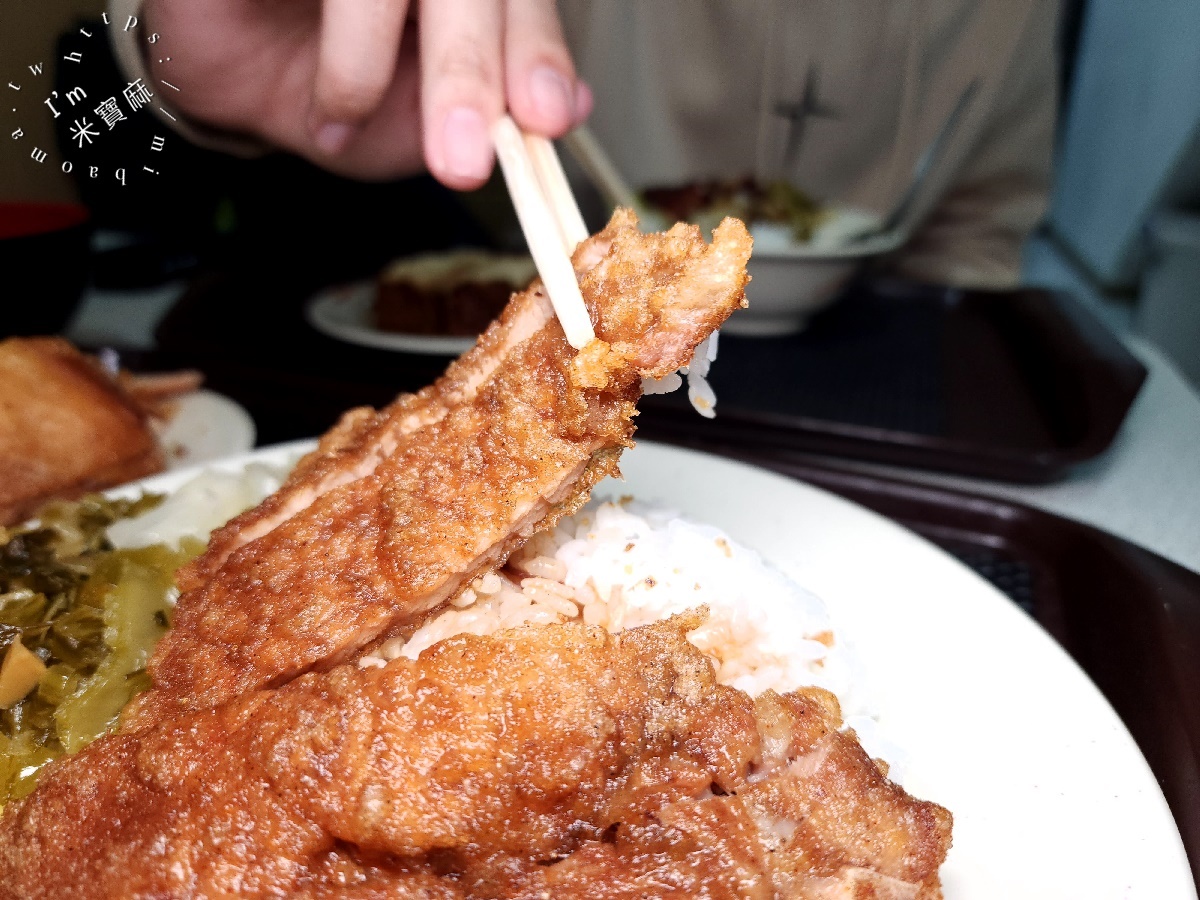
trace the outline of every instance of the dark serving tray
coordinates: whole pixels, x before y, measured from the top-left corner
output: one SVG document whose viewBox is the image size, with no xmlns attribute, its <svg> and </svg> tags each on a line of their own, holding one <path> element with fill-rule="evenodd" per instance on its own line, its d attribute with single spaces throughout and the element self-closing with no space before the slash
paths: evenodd
<svg viewBox="0 0 1200 900">
<path fill-rule="evenodd" d="M 722 334 L 719 358 L 709 374 L 719 400 L 717 419 L 703 424 L 712 446 L 799 450 L 960 472 L 1005 480 L 1044 482 L 1065 474 L 1073 464 L 1098 455 L 1111 443 L 1147 372 L 1102 325 L 1066 296 L 1039 291 L 965 292 L 893 282 L 859 283 L 800 334 L 781 338 L 744 338 Z M 204 370 L 209 386 L 239 401 L 251 412 L 266 443 L 323 432 L 351 405 L 383 405 L 401 390 L 417 390 L 438 376 L 450 359 L 360 347 L 320 335 L 303 319 L 302 306 L 317 288 L 310 279 L 250 269 L 225 271 L 197 280 L 157 329 L 161 366 L 186 365 Z M 644 398 L 638 427 L 645 437 L 684 440 L 700 420 L 682 393 Z"/>
<path fill-rule="evenodd" d="M 1072 465 L 1098 455 L 1109 446 L 1147 375 L 1143 366 L 1096 320 L 1067 295 L 1035 290 L 1008 292 L 964 291 L 899 282 L 859 283 L 799 334 L 775 338 L 742 338 L 724 333 L 709 378 L 718 398 L 718 417 L 708 428 L 712 441 L 734 448 L 776 447 L 957 472 L 1011 481 L 1046 482 L 1065 475 Z M 694 414 L 681 393 L 645 398 L 639 426 L 646 436 L 672 441 L 695 428 Z"/>
<path fill-rule="evenodd" d="M 801 462 L 784 462 L 752 453 L 730 454 L 836 493 L 903 524 L 942 547 L 999 588 L 1054 636 L 1095 682 L 1128 727 L 1157 778 L 1179 827 L 1196 880 L 1200 884 L 1200 575 L 1101 530 L 1008 501 Z"/>
</svg>

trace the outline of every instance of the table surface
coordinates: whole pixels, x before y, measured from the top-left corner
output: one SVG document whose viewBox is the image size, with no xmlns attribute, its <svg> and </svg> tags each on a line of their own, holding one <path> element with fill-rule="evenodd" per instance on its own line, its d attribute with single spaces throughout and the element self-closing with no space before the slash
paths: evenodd
<svg viewBox="0 0 1200 900">
<path fill-rule="evenodd" d="M 1104 529 L 1200 573 L 1200 396 L 1161 352 L 1136 336 L 1122 333 L 1121 338 L 1148 369 L 1149 377 L 1111 448 L 1100 457 L 1077 467 L 1067 478 L 1051 484 L 1023 485 L 838 459 L 836 464 L 920 482 L 1005 498 Z M 89 292 L 67 331 L 69 338 L 84 344 L 110 343 L 137 349 L 153 348 L 153 327 L 184 289 L 181 283 L 137 293 Z"/>
</svg>

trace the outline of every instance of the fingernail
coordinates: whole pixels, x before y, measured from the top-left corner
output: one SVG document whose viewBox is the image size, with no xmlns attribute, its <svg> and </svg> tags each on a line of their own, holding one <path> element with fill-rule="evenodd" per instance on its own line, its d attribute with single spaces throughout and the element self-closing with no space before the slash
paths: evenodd
<svg viewBox="0 0 1200 900">
<path fill-rule="evenodd" d="M 594 106 L 594 95 L 589 85 L 582 80 L 577 80 L 576 84 L 574 108 L 574 117 L 573 124 L 579 125 L 586 121 L 591 114 Z"/>
<path fill-rule="evenodd" d="M 355 128 L 348 123 L 331 122 L 322 125 L 316 130 L 315 139 L 318 147 L 324 154 L 335 155 L 341 152 L 349 142 Z"/>
<path fill-rule="evenodd" d="M 478 111 L 469 107 L 458 107 L 447 113 L 443 128 L 443 163 L 447 174 L 454 177 L 472 179 L 484 179 L 488 176 L 491 165 L 491 148 L 484 119 Z"/>
<path fill-rule="evenodd" d="M 531 95 L 535 106 L 544 118 L 568 122 L 573 121 L 574 105 L 571 89 L 566 79 L 553 67 L 543 66 L 534 70 L 531 75 Z"/>
</svg>

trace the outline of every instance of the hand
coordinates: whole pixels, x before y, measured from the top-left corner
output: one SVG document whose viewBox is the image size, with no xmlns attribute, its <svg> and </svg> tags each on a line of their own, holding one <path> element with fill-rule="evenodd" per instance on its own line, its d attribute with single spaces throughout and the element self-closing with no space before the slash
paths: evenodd
<svg viewBox="0 0 1200 900">
<path fill-rule="evenodd" d="M 162 34 L 150 61 L 168 53 L 172 60 L 161 67 L 182 90 L 171 98 L 188 117 L 219 128 L 251 134 L 343 175 L 380 180 L 420 171 L 422 160 L 436 178 L 456 190 L 478 188 L 489 176 L 494 160 L 488 127 L 507 109 L 524 129 L 554 138 L 586 119 L 592 102 L 588 86 L 577 80 L 552 0 L 419 0 L 419 16 L 410 16 L 410 0 L 146 0 L 141 17 L 146 33 Z"/>
</svg>

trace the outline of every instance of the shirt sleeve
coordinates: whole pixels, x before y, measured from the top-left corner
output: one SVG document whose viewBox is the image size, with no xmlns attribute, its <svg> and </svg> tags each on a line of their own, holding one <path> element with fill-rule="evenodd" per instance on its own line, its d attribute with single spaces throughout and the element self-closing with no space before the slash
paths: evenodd
<svg viewBox="0 0 1200 900">
<path fill-rule="evenodd" d="M 140 24 L 127 29 L 125 25 L 132 19 L 139 19 L 143 0 L 108 0 L 107 11 L 111 26 L 107 29 L 115 59 L 123 75 L 130 84 L 140 78 L 144 84 L 151 85 L 152 81 L 144 54 L 146 39 Z M 262 156 L 271 149 L 267 144 L 247 136 L 209 127 L 191 120 L 174 108 L 169 115 L 164 115 L 157 106 L 151 106 L 153 113 L 170 128 L 197 145 L 243 157 Z"/>
<path fill-rule="evenodd" d="M 893 261 L 893 268 L 902 275 L 926 282 L 987 289 L 1007 289 L 1019 284 L 1022 250 L 1027 237 L 1045 216 L 1051 184 L 1054 135 L 1058 100 L 1057 73 L 1057 41 L 1058 3 L 1038 1 L 1013 52 L 989 120 L 949 190 L 916 234 Z"/>
</svg>

